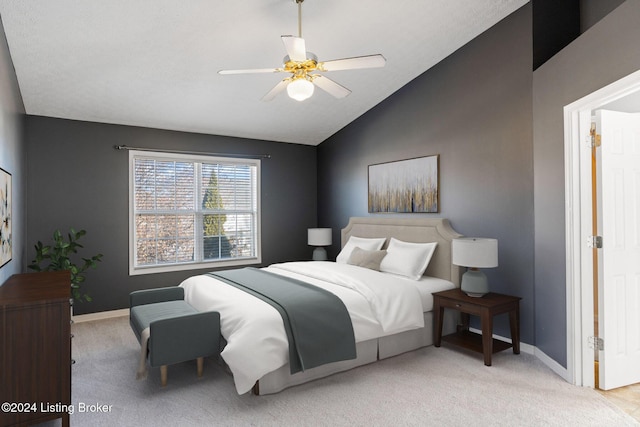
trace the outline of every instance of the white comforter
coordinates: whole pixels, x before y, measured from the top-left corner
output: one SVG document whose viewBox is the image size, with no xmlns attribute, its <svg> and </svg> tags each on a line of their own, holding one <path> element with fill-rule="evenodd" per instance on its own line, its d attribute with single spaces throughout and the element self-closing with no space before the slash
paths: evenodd
<svg viewBox="0 0 640 427">
<path fill-rule="evenodd" d="M 186 301 L 200 311 L 218 311 L 221 315 L 221 333 L 228 343 L 221 354 L 233 374 L 237 392 L 243 394 L 251 390 L 256 381 L 266 374 L 288 363 L 288 341 L 281 316 L 272 306 L 245 292 L 205 274 L 186 279 L 180 286 L 184 288 Z M 407 280 L 359 267 L 331 262 L 296 262 L 294 263 L 275 264 L 265 269 L 271 272 L 305 281 L 334 293 L 344 302 L 352 319 L 356 343 L 424 326 L 423 309 L 418 289 Z"/>
</svg>

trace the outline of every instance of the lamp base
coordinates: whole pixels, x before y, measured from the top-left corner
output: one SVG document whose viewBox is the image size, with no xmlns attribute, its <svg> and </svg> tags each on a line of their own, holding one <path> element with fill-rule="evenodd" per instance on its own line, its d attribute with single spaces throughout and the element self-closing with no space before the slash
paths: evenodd
<svg viewBox="0 0 640 427">
<path fill-rule="evenodd" d="M 485 274 L 479 270 L 475 269 L 470 269 L 463 274 L 461 284 L 461 290 L 471 297 L 481 297 L 489 292 L 488 282 Z"/>
<path fill-rule="evenodd" d="M 322 247 L 318 247 L 314 249 L 312 259 L 314 261 L 325 261 L 328 259 L 326 250 Z"/>
</svg>

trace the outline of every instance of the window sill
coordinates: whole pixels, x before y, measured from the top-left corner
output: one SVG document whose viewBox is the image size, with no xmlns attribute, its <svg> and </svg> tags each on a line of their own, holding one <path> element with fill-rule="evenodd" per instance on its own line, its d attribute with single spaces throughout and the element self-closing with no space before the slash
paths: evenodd
<svg viewBox="0 0 640 427">
<path fill-rule="evenodd" d="M 255 258 L 236 259 L 232 260 L 201 263 L 194 263 L 176 264 L 156 266 L 140 267 L 130 267 L 129 272 L 130 276 L 172 272 L 194 270 L 211 269 L 211 270 L 228 267 L 232 267 L 261 264 L 261 257 L 253 257 Z"/>
</svg>

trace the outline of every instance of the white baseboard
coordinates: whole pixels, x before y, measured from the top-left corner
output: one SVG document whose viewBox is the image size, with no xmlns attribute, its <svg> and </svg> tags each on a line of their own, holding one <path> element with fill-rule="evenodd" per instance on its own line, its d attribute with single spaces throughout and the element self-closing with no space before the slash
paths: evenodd
<svg viewBox="0 0 640 427">
<path fill-rule="evenodd" d="M 547 355 L 541 350 L 535 347 L 535 352 L 534 354 L 539 360 L 567 382 L 571 382 L 567 368 L 565 368 L 558 363 Z"/>
<path fill-rule="evenodd" d="M 99 320 L 103 320 L 107 319 L 120 317 L 129 316 L 129 309 L 121 309 L 109 311 L 92 313 L 81 315 L 76 315 L 72 316 L 73 323 L 79 323 Z"/>
<path fill-rule="evenodd" d="M 532 345 L 520 342 L 520 351 L 522 352 L 536 356 L 540 361 L 555 373 L 568 382 L 570 383 L 567 369 L 563 367 L 557 362 L 544 353 L 543 351 Z M 513 341 L 509 338 L 493 334 L 493 338 L 510 343 Z M 480 334 L 481 330 L 474 328 L 469 328 L 469 330 Z"/>
</svg>

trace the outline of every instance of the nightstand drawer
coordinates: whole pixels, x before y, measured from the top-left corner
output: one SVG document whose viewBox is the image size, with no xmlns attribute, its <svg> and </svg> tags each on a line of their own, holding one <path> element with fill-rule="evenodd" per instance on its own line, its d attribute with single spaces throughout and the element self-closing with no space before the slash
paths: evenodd
<svg viewBox="0 0 640 427">
<path fill-rule="evenodd" d="M 482 307 L 477 305 L 457 300 L 452 300 L 444 298 L 440 298 L 440 306 L 446 308 L 450 308 L 465 313 L 475 315 L 480 315 L 482 311 Z"/>
</svg>

